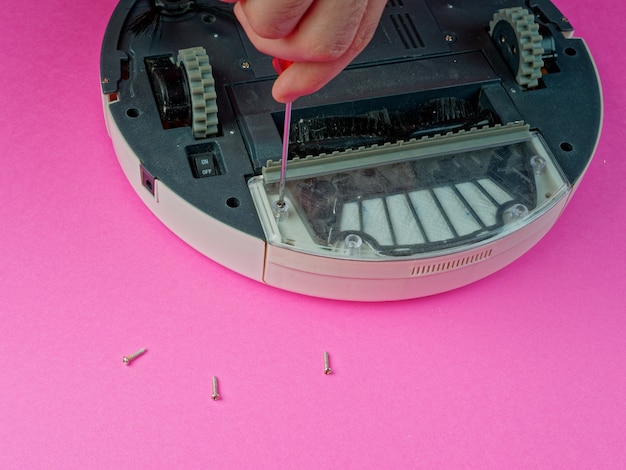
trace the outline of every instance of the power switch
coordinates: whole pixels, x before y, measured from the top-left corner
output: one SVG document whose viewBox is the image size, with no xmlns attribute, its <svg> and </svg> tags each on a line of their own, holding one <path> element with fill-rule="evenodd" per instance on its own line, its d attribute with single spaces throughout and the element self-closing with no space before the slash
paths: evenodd
<svg viewBox="0 0 626 470">
<path fill-rule="evenodd" d="M 223 167 L 220 148 L 215 142 L 207 143 L 185 147 L 193 175 L 196 178 L 202 178 L 220 175 L 223 173 Z"/>
<path fill-rule="evenodd" d="M 202 156 L 198 156 L 193 158 L 194 170 L 195 175 L 199 178 L 213 176 L 219 174 L 219 167 L 216 160 L 214 156 L 209 156 L 206 155 Z"/>
</svg>

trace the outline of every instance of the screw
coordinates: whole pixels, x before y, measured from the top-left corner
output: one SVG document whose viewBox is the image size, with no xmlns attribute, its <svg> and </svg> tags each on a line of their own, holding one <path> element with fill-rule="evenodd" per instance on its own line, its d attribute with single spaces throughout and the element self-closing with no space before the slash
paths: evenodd
<svg viewBox="0 0 626 470">
<path fill-rule="evenodd" d="M 212 396 L 211 396 L 213 400 L 219 400 L 220 398 L 220 396 L 218 392 L 218 387 L 217 378 L 218 377 L 214 376 L 212 378 Z"/>
<path fill-rule="evenodd" d="M 128 365 L 135 359 L 143 354 L 147 351 L 146 348 L 143 348 L 128 356 L 123 356 L 122 360 L 124 364 Z"/>
<path fill-rule="evenodd" d="M 456 42 L 457 39 L 455 34 L 453 33 L 446 33 L 444 37 L 444 39 L 447 43 L 451 44 L 455 42 Z"/>
<path fill-rule="evenodd" d="M 103 84 L 107 84 L 110 83 L 110 79 L 106 77 L 104 77 L 101 79 L 101 83 Z"/>
<path fill-rule="evenodd" d="M 332 372 L 332 370 L 329 365 L 329 356 L 327 351 L 324 351 L 324 372 L 326 375 L 330 375 Z"/>
<path fill-rule="evenodd" d="M 251 68 L 251 64 L 249 61 L 245 60 L 244 60 L 240 63 L 240 67 L 244 70 L 248 70 Z"/>
</svg>

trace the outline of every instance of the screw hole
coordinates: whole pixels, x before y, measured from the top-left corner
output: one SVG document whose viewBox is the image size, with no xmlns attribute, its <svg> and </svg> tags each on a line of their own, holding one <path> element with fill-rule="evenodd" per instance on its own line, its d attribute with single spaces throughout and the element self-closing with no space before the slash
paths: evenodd
<svg viewBox="0 0 626 470">
<path fill-rule="evenodd" d="M 577 51 L 573 48 L 569 47 L 564 50 L 565 54 L 569 56 L 573 56 L 577 55 Z"/>
<path fill-rule="evenodd" d="M 214 15 L 210 14 L 204 14 L 206 15 L 202 16 L 202 21 L 208 24 L 212 23 L 216 21 L 216 17 Z"/>
<path fill-rule="evenodd" d="M 126 110 L 126 115 L 131 118 L 136 118 L 138 117 L 140 113 L 138 109 L 134 108 L 130 108 Z"/>
<path fill-rule="evenodd" d="M 573 149 L 573 145 L 568 142 L 563 142 L 560 144 L 560 148 L 564 151 L 567 152 L 571 152 Z"/>
<path fill-rule="evenodd" d="M 455 34 L 453 33 L 447 33 L 444 35 L 444 39 L 447 43 L 451 44 L 456 42 L 457 38 Z"/>
<path fill-rule="evenodd" d="M 226 200 L 226 205 L 231 208 L 235 208 L 239 207 L 240 203 L 239 199 L 235 197 L 231 197 Z"/>
</svg>

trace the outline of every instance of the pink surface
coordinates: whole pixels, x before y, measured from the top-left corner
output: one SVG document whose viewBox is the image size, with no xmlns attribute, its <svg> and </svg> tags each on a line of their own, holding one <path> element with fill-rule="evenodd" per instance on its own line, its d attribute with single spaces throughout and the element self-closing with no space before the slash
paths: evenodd
<svg viewBox="0 0 626 470">
<path fill-rule="evenodd" d="M 99 49 L 106 24 L 116 2 L 39 2 L 29 0 L 10 6 L 0 18 L 0 145 L 2 150 L 0 228 L 0 469 L 314 468 L 626 468 L 626 407 L 625 222 L 625 63 L 618 39 L 626 9 L 618 0 L 571 0 L 560 5 L 591 48 L 603 81 L 606 123 L 596 155 L 573 201 L 552 231 L 526 256 L 495 275 L 463 289 L 425 299 L 381 304 L 365 304 L 320 300 L 280 291 L 241 277 L 203 257 L 162 226 L 135 195 L 119 167 L 103 123 L 99 85 Z M 120 357 L 144 346 L 150 351 L 127 368 Z M 211 375 L 219 376 L 222 401 L 210 400 Z M 323 375 L 322 351 L 329 350 L 334 375 Z"/>
</svg>

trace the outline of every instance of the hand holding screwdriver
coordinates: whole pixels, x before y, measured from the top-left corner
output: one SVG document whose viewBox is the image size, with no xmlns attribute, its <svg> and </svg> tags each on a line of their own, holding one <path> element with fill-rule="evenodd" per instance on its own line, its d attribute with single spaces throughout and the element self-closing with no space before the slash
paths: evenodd
<svg viewBox="0 0 626 470">
<path fill-rule="evenodd" d="M 294 62 L 293 66 L 279 76 L 274 85 L 272 93 L 276 100 L 283 103 L 292 102 L 297 98 L 317 91 L 343 70 L 368 44 L 375 31 L 387 0 L 222 0 L 231 3 L 236 3 L 234 11 L 244 30 L 255 47 L 269 56 L 283 58 Z"/>
</svg>

